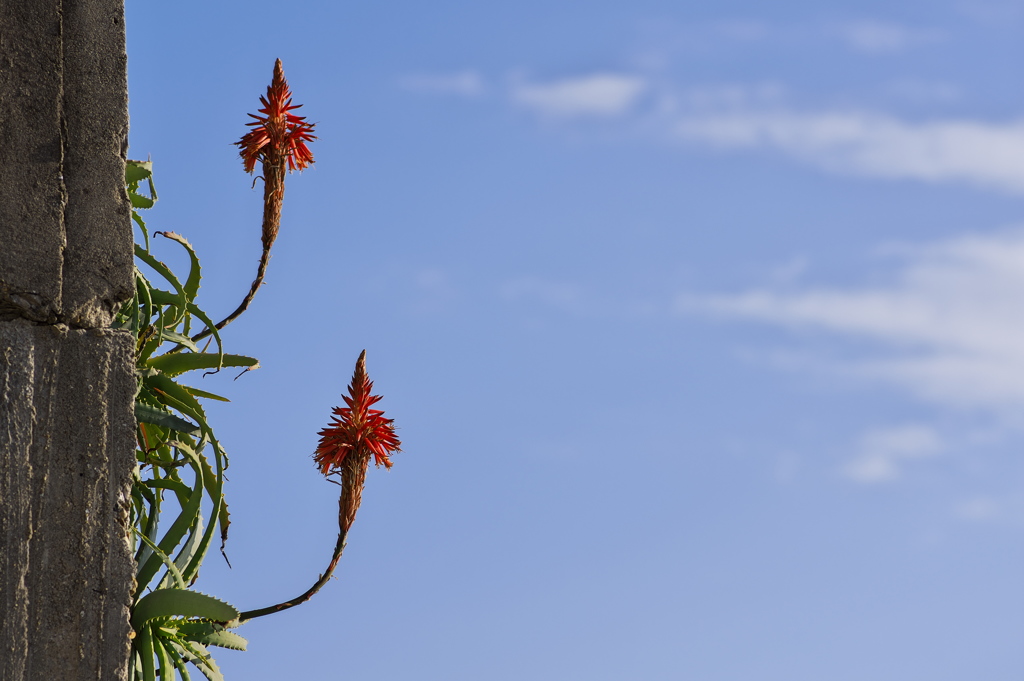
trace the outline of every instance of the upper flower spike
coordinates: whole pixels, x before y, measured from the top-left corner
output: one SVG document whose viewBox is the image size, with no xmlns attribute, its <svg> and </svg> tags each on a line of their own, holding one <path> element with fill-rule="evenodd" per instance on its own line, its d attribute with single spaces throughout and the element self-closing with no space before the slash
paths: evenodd
<svg viewBox="0 0 1024 681">
<path fill-rule="evenodd" d="M 314 456 L 315 461 L 325 475 L 341 467 L 348 455 L 368 458 L 372 452 L 376 464 L 390 468 L 392 463 L 389 457 L 392 452 L 400 451 L 400 441 L 396 434 L 392 419 L 383 418 L 383 410 L 369 409 L 372 405 L 381 400 L 381 396 L 370 395 L 373 384 L 366 374 L 364 349 L 357 362 L 352 380 L 348 388 L 348 395 L 342 396 L 348 407 L 334 409 L 332 422 L 319 433 L 321 439 Z"/>
<path fill-rule="evenodd" d="M 237 142 L 246 172 L 253 173 L 257 160 L 275 165 L 287 163 L 289 170 L 302 170 L 314 162 L 313 156 L 306 144 L 317 138 L 312 134 L 315 124 L 307 122 L 304 118 L 289 112 L 302 106 L 292 104 L 291 93 L 284 75 L 282 62 L 279 58 L 275 64 L 273 79 L 266 96 L 260 98 L 263 107 L 259 109 L 261 115 L 247 114 L 256 120 L 247 124 L 253 128 Z"/>
</svg>

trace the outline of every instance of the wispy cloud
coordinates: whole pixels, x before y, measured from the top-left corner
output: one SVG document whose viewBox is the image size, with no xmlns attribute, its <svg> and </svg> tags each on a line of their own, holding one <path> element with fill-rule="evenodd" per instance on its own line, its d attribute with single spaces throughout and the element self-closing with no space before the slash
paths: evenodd
<svg viewBox="0 0 1024 681">
<path fill-rule="evenodd" d="M 885 93 L 900 101 L 916 103 L 945 103 L 964 99 L 964 93 L 961 88 L 949 82 L 943 81 L 911 79 L 898 79 L 888 83 L 884 88 Z"/>
<path fill-rule="evenodd" d="M 673 130 L 680 139 L 731 148 L 773 148 L 830 171 L 847 172 L 886 178 L 905 178 L 929 181 L 966 181 L 1017 193 L 1024 193 L 1024 121 L 996 124 L 962 120 L 909 123 L 887 116 L 857 112 L 811 113 L 750 111 L 709 115 L 681 116 Z"/>
<path fill-rule="evenodd" d="M 564 118 L 586 116 L 614 117 L 627 113 L 648 87 L 646 80 L 641 76 L 610 73 L 598 73 L 544 83 L 515 83 L 509 93 L 513 102 L 546 116 Z"/>
<path fill-rule="evenodd" d="M 997 518 L 1000 514 L 1000 505 L 994 498 L 982 496 L 969 499 L 957 503 L 953 508 L 953 512 L 956 517 L 966 520 L 977 521 L 988 521 Z"/>
<path fill-rule="evenodd" d="M 471 97 L 478 96 L 484 92 L 484 80 L 478 72 L 470 70 L 446 74 L 422 74 L 406 76 L 399 81 L 400 87 L 413 92 Z"/>
<path fill-rule="evenodd" d="M 775 151 L 827 171 L 882 179 L 913 180 L 935 183 L 965 183 L 1015 194 L 1024 194 L 1024 120 L 993 122 L 965 119 L 910 121 L 886 114 L 859 110 L 801 111 L 785 106 L 786 88 L 774 82 L 749 85 L 726 84 L 678 89 L 650 77 L 632 74 L 598 74 L 545 83 L 520 83 L 512 85 L 510 99 L 547 117 L 565 119 L 588 117 L 620 118 L 627 124 L 645 120 L 645 127 L 672 140 L 705 145 L 725 151 L 760 150 Z M 932 84 L 927 96 L 956 97 L 952 87 Z M 920 85 L 915 96 L 924 94 Z"/>
<path fill-rule="evenodd" d="M 437 268 L 424 268 L 413 272 L 408 308 L 415 315 L 432 316 L 448 312 L 452 309 L 458 299 L 458 290 L 448 274 L 444 270 Z"/>
<path fill-rule="evenodd" d="M 633 70 L 592 72 L 555 80 L 530 80 L 514 75 L 489 87 L 477 71 L 407 76 L 399 84 L 410 91 L 472 98 L 492 90 L 514 105 L 567 124 L 597 118 L 674 143 L 705 146 L 725 152 L 773 151 L 829 172 L 893 180 L 913 180 L 934 183 L 964 183 L 1015 194 L 1024 194 L 1024 119 L 994 121 L 960 118 L 913 120 L 881 112 L 856 108 L 810 109 L 792 105 L 793 97 L 781 83 L 714 83 L 681 87 L 653 71 Z M 865 47 L 892 49 L 910 40 L 923 40 L 931 33 L 880 24 L 865 23 L 846 26 L 842 30 Z M 960 89 L 946 82 L 897 81 L 889 84 L 884 92 L 904 102 L 946 101 L 960 97 Z"/>
<path fill-rule="evenodd" d="M 823 329 L 842 337 L 875 340 L 877 349 L 844 368 L 868 377 L 897 384 L 926 399 L 947 405 L 1014 413 L 1024 406 L 1024 314 L 1020 313 L 1024 293 L 1024 231 L 992 235 L 972 235 L 916 249 L 903 249 L 906 260 L 888 285 L 842 289 L 815 287 L 784 291 L 761 288 L 734 295 L 682 296 L 677 301 L 678 311 L 700 311 L 788 326 Z"/>
<path fill-rule="evenodd" d="M 909 48 L 942 40 L 943 34 L 937 30 L 912 28 L 893 24 L 874 21 L 862 21 L 848 24 L 840 27 L 840 34 L 854 50 L 870 54 L 879 54 L 899 52 Z"/>
<path fill-rule="evenodd" d="M 942 450 L 942 443 L 936 432 L 930 427 L 918 424 L 908 424 L 895 427 L 868 430 L 862 437 L 858 455 L 844 467 L 843 472 L 846 477 L 857 482 L 870 484 L 894 481 L 901 477 L 903 467 L 910 461 L 934 456 Z"/>
<path fill-rule="evenodd" d="M 963 521 L 1010 524 L 1020 527 L 1024 524 L 1024 496 L 1017 488 L 1008 493 L 987 494 L 966 498 L 955 504 L 952 509 L 953 515 Z"/>
<path fill-rule="evenodd" d="M 575 284 L 554 281 L 532 276 L 524 276 L 505 282 L 500 289 L 500 294 L 505 300 L 539 302 L 545 305 L 571 311 L 577 311 L 582 302 L 580 288 Z"/>
</svg>

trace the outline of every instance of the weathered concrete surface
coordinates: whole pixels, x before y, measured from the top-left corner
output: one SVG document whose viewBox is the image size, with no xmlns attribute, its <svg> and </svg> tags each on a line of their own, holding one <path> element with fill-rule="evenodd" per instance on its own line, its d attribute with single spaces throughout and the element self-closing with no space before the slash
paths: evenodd
<svg viewBox="0 0 1024 681">
<path fill-rule="evenodd" d="M 32 0 L 31 2 L 0 2 L 0 320 L 18 317 L 85 328 L 108 326 L 118 303 L 132 296 L 132 237 L 127 196 L 121 181 L 113 185 L 110 178 L 123 175 L 128 125 L 123 6 L 121 0 Z"/>
<path fill-rule="evenodd" d="M 82 327 L 107 327 L 121 303 L 133 295 L 133 241 L 129 203 L 123 180 L 128 128 L 127 93 L 127 63 L 124 28 L 123 0 L 65 0 L 63 4 L 64 48 L 63 102 L 66 137 L 63 174 L 67 195 L 65 215 L 67 243 L 64 255 L 64 288 L 62 294 L 62 318 L 72 325 Z M 116 185 L 109 180 L 118 177 Z"/>
<path fill-rule="evenodd" d="M 39 2 L 0 2 L 0 180 L 0 318 L 22 316 L 44 322 L 56 322 L 61 305 L 64 236 L 63 221 L 65 190 L 62 178 L 62 58 L 59 4 L 46 0 Z"/>
<path fill-rule="evenodd" d="M 127 499 L 134 460 L 134 400 L 133 342 L 127 333 L 107 329 L 115 309 L 132 295 L 132 232 L 123 179 L 127 121 L 126 58 L 122 0 L 0 0 L 0 543 L 0 681 L 126 679 L 130 629 L 128 613 L 134 568 L 127 539 Z"/>
<path fill-rule="evenodd" d="M 134 400 L 133 343 L 129 335 L 109 330 L 78 330 L 23 321 L 0 323 L 0 537 L 5 548 L 0 555 L 0 640 L 3 644 L 0 679 L 124 679 L 129 645 L 128 611 L 134 566 L 126 543 L 128 475 L 134 464 L 134 419 L 130 406 Z"/>
</svg>

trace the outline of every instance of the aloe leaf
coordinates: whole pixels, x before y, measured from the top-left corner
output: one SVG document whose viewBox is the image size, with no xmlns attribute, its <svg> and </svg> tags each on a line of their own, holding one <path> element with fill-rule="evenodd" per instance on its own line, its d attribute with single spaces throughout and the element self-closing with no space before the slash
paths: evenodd
<svg viewBox="0 0 1024 681">
<path fill-rule="evenodd" d="M 196 454 L 186 447 L 179 447 L 179 451 L 185 452 L 195 473 L 196 484 L 188 502 L 157 545 L 164 554 L 170 554 L 180 542 L 199 514 L 204 487 L 203 472 Z M 145 563 L 141 565 L 138 572 L 135 599 L 139 596 L 155 575 L 160 565 L 160 559 L 154 554 Z"/>
<path fill-rule="evenodd" d="M 246 367 L 253 369 L 260 367 L 257 359 L 241 355 L 210 353 L 194 353 L 181 353 L 165 354 L 150 358 L 146 364 L 150 367 L 155 368 L 169 376 L 176 376 L 186 372 L 201 369 L 209 369 L 225 367 Z"/>
<path fill-rule="evenodd" d="M 134 681 L 141 681 L 142 677 L 142 672 L 141 655 L 139 651 L 139 642 L 137 638 L 133 640 L 132 647 L 132 657 L 130 661 L 131 674 Z"/>
<path fill-rule="evenodd" d="M 125 176 L 129 197 L 134 208 L 140 208 L 144 209 L 151 208 L 158 198 L 152 178 L 152 162 L 147 162 L 126 160 Z M 150 196 L 146 197 L 138 192 L 139 186 L 143 180 L 147 180 Z"/>
<path fill-rule="evenodd" d="M 186 589 L 187 586 L 178 568 L 168 555 L 162 551 L 155 543 L 135 528 L 132 528 L 135 533 L 165 565 L 167 567 L 169 576 L 173 578 L 178 589 Z"/>
<path fill-rule="evenodd" d="M 206 645 L 211 645 L 238 650 L 246 650 L 248 641 L 239 635 L 225 630 L 225 626 L 218 623 L 198 621 L 181 622 L 178 626 L 178 631 L 188 639 Z"/>
<path fill-rule="evenodd" d="M 154 373 L 143 377 L 143 384 L 154 391 L 162 403 L 175 409 L 195 419 L 204 431 L 208 430 L 204 409 L 196 398 L 169 377 L 160 373 Z"/>
<path fill-rule="evenodd" d="M 160 510 L 160 495 L 154 494 L 144 486 L 141 481 L 136 481 L 133 485 L 133 490 L 137 491 L 144 501 L 148 501 L 149 512 L 145 519 L 143 532 L 151 541 L 156 537 L 158 529 Z M 147 543 L 143 543 L 138 549 L 135 556 L 137 571 L 148 561 L 153 554 Z"/>
<path fill-rule="evenodd" d="M 159 630 L 154 633 L 153 640 L 154 648 L 159 664 L 159 668 L 161 681 L 168 681 L 173 678 L 173 672 L 174 666 L 170 655 L 162 640 Z"/>
<path fill-rule="evenodd" d="M 137 421 L 154 424 L 172 430 L 188 434 L 199 435 L 201 431 L 199 426 L 173 414 L 169 413 L 158 408 L 141 402 L 135 402 L 135 416 Z"/>
<path fill-rule="evenodd" d="M 126 328 L 130 330 L 134 338 L 138 338 L 138 333 L 140 326 L 140 307 L 141 303 L 140 292 L 141 283 L 139 280 L 138 271 L 135 267 L 135 286 L 132 299 L 123 304 L 117 314 L 112 328 L 122 329 Z"/>
<path fill-rule="evenodd" d="M 193 301 L 197 295 L 201 280 L 201 269 L 198 258 L 192 245 L 183 237 L 173 232 L 159 232 L 159 234 L 180 244 L 185 248 L 189 255 L 190 259 L 190 271 L 183 288 L 189 302 Z"/>
<path fill-rule="evenodd" d="M 135 513 L 131 523 L 133 527 L 141 527 L 146 532 L 152 523 L 148 510 L 154 504 L 154 494 L 142 484 L 137 466 L 133 472 L 132 491 L 132 508 Z M 140 563 L 141 549 L 146 549 L 144 544 L 140 547 L 135 541 L 134 535 L 130 535 L 132 542 L 132 550 L 135 555 L 136 564 Z"/>
<path fill-rule="evenodd" d="M 178 279 L 168 267 L 149 253 L 136 244 L 135 249 L 135 256 L 144 262 L 171 284 L 183 300 L 187 300 L 183 286 Z"/>
<path fill-rule="evenodd" d="M 133 208 L 142 209 L 147 209 L 152 208 L 155 203 L 153 199 L 144 196 L 135 192 L 129 192 L 130 200 Z"/>
<path fill-rule="evenodd" d="M 141 308 L 136 333 L 137 338 L 140 330 L 149 324 L 153 313 L 153 302 L 151 294 L 151 289 L 148 282 L 139 270 L 136 267 L 136 287 L 139 304 Z"/>
<path fill-rule="evenodd" d="M 136 222 L 143 234 L 144 239 L 145 249 L 149 250 L 149 236 L 147 227 L 144 221 L 134 208 L 134 201 L 133 203 L 133 209 L 131 212 L 132 219 Z"/>
<path fill-rule="evenodd" d="M 156 675 L 154 665 L 154 657 L 153 636 L 150 627 L 144 627 L 140 630 L 137 630 L 137 651 L 141 659 L 142 673 L 142 677 L 143 681 L 156 681 Z"/>
<path fill-rule="evenodd" d="M 177 343 L 191 350 L 196 353 L 200 352 L 198 346 L 186 335 L 165 329 L 163 332 L 163 336 L 167 341 Z"/>
<path fill-rule="evenodd" d="M 168 646 L 174 653 L 173 661 L 178 672 L 181 677 L 182 681 L 191 681 L 191 677 L 188 671 L 183 659 L 175 646 Z"/>
<path fill-rule="evenodd" d="M 186 639 L 179 642 L 188 660 L 198 668 L 209 681 L 224 681 L 224 678 L 212 657 L 203 645 Z"/>
<path fill-rule="evenodd" d="M 217 598 L 195 591 L 180 589 L 158 589 L 141 598 L 132 611 L 131 620 L 132 626 L 137 632 L 146 627 L 147 623 L 156 618 L 171 617 L 201 618 L 221 622 L 228 622 L 237 618 L 240 613 L 236 608 Z"/>
<path fill-rule="evenodd" d="M 185 506 L 193 490 L 179 480 L 166 478 L 160 479 L 149 480 L 145 483 L 147 487 L 158 489 L 168 489 L 172 491 L 176 494 L 180 506 Z"/>
<path fill-rule="evenodd" d="M 128 185 L 137 187 L 141 181 L 152 176 L 152 161 L 147 161 L 127 160 L 125 170 L 125 178 Z"/>
<path fill-rule="evenodd" d="M 218 353 L 223 354 L 223 348 L 222 341 L 215 323 L 210 319 L 208 315 L 193 303 L 190 303 L 187 308 L 189 312 L 200 319 L 208 328 L 216 341 L 218 348 Z"/>
<path fill-rule="evenodd" d="M 174 561 L 175 568 L 179 571 L 186 568 L 201 547 L 202 539 L 205 533 L 202 513 L 200 512 L 197 516 L 195 524 L 190 530 L 189 536 L 185 544 L 179 552 Z"/>
<path fill-rule="evenodd" d="M 202 637 L 197 642 L 206 645 L 211 645 L 235 650 L 246 651 L 248 641 L 243 637 L 231 631 L 221 630 L 223 631 L 217 631 Z"/>
<path fill-rule="evenodd" d="M 219 522 L 209 524 L 195 556 L 192 561 L 182 572 L 186 580 L 191 580 L 195 578 L 211 542 L 215 527 L 219 524 L 221 528 L 221 551 L 223 552 L 227 539 L 230 522 L 230 516 L 226 502 L 223 497 L 223 471 L 222 458 L 223 454 L 218 444 L 215 440 L 211 443 L 214 448 L 217 465 L 216 473 L 212 468 L 206 456 L 199 452 L 198 456 L 200 465 L 203 470 L 203 478 L 206 483 L 207 492 L 212 504 L 211 518 L 216 517 Z"/>
<path fill-rule="evenodd" d="M 231 402 L 228 398 L 187 385 L 182 385 L 182 387 L 195 397 L 215 400 L 225 402 Z"/>
<path fill-rule="evenodd" d="M 184 299 L 182 295 L 161 289 L 151 287 L 150 294 L 154 304 L 161 305 L 166 305 L 182 307 Z"/>
</svg>

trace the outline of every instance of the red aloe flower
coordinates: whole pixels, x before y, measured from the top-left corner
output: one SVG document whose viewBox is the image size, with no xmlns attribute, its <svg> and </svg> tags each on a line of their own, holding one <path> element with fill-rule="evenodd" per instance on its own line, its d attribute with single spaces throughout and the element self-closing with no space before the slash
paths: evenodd
<svg viewBox="0 0 1024 681">
<path fill-rule="evenodd" d="M 246 172 L 253 173 L 257 160 L 276 164 L 287 161 L 289 170 L 302 170 L 314 162 L 312 154 L 306 144 L 317 138 L 312 134 L 315 125 L 289 112 L 302 106 L 292 104 L 292 96 L 283 72 L 282 62 L 279 58 L 275 64 L 272 82 L 268 88 L 266 97 L 259 97 L 263 106 L 258 112 L 265 115 L 247 114 L 256 120 L 247 124 L 253 128 L 237 142 Z"/>
<path fill-rule="evenodd" d="M 372 452 L 376 464 L 390 468 L 392 463 L 389 457 L 392 452 L 400 451 L 400 441 L 396 435 L 393 420 L 384 418 L 384 411 L 369 408 L 383 397 L 370 394 L 373 384 L 365 372 L 365 349 L 358 358 L 351 383 L 348 387 L 348 395 L 342 396 L 348 407 L 338 407 L 333 410 L 334 415 L 331 424 L 319 433 L 321 439 L 314 457 L 323 474 L 328 474 L 333 469 L 340 468 L 345 459 L 351 454 L 358 458 L 368 458 Z"/>
<path fill-rule="evenodd" d="M 319 433 L 321 439 L 313 458 L 324 475 L 340 471 L 342 489 L 339 501 L 339 523 L 343 534 L 348 532 L 359 506 L 367 469 L 371 453 L 377 466 L 391 467 L 390 453 L 400 451 L 400 441 L 396 434 L 392 419 L 383 418 L 383 411 L 369 408 L 383 398 L 371 394 L 373 384 L 365 373 L 365 349 L 358 358 L 348 394 L 343 397 L 347 407 L 338 407 L 333 410 L 332 422 Z"/>
</svg>

